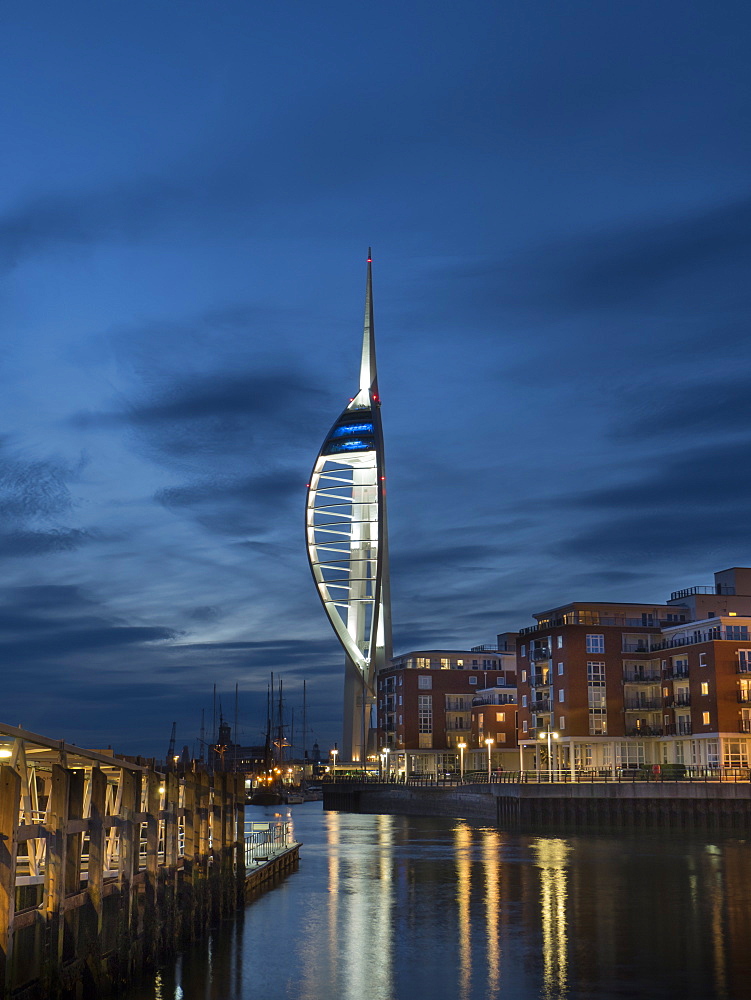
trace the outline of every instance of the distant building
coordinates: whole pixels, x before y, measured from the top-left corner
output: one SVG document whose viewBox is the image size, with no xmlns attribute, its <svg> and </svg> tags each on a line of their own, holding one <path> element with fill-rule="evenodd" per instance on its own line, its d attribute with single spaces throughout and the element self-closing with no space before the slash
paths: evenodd
<svg viewBox="0 0 751 1000">
<path fill-rule="evenodd" d="M 472 745 L 473 701 L 489 696 L 488 691 L 495 689 L 513 704 L 516 692 L 515 655 L 512 648 L 500 650 L 491 646 L 482 646 L 469 650 L 425 650 L 413 651 L 394 658 L 390 667 L 380 673 L 377 682 L 378 727 L 381 745 L 395 751 L 404 750 L 424 751 L 431 750 L 453 751 L 455 757 L 459 744 Z"/>
<path fill-rule="evenodd" d="M 486 740 L 491 738 L 495 751 L 517 750 L 517 693 L 516 684 L 510 681 L 505 684 L 481 691 L 473 699 L 471 713 L 471 731 L 468 745 L 472 750 L 477 749 L 486 750 Z"/>
</svg>

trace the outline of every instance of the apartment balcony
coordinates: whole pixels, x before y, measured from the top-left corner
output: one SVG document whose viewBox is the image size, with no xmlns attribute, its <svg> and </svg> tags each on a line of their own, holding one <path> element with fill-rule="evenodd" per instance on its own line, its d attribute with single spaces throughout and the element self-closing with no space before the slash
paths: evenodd
<svg viewBox="0 0 751 1000">
<path fill-rule="evenodd" d="M 692 735 L 692 726 L 690 722 L 681 722 L 674 724 L 667 724 L 664 728 L 666 736 L 672 735 L 675 736 L 685 736 Z"/>
<path fill-rule="evenodd" d="M 540 688 L 550 687 L 552 682 L 550 673 L 532 673 L 530 676 L 529 683 L 531 687 Z"/>
<path fill-rule="evenodd" d="M 537 714 L 542 713 L 547 713 L 551 711 L 551 701 L 547 698 L 543 698 L 530 703 L 529 708 L 530 712 Z"/>
<path fill-rule="evenodd" d="M 551 659 L 552 655 L 552 650 L 545 648 L 537 648 L 531 650 L 530 654 L 533 661 L 542 661 Z"/>
<path fill-rule="evenodd" d="M 751 690 L 739 690 L 737 693 L 737 699 L 739 703 L 747 703 L 751 702 Z"/>
<path fill-rule="evenodd" d="M 649 653 L 653 647 L 650 648 L 650 644 L 646 642 L 632 643 L 623 642 L 622 647 L 622 652 L 633 653 Z"/>
<path fill-rule="evenodd" d="M 654 698 L 648 698 L 632 700 L 628 699 L 624 701 L 624 711 L 659 711 L 663 706 L 662 698 L 656 697 Z"/>
<path fill-rule="evenodd" d="M 449 697 L 446 698 L 445 708 L 446 712 L 460 712 L 464 713 L 469 712 L 472 704 L 474 704 L 474 698 L 467 697 L 466 700 L 462 697 Z"/>
<path fill-rule="evenodd" d="M 670 679 L 689 678 L 689 669 L 688 665 L 682 665 L 678 666 L 669 667 L 666 673 L 666 677 Z"/>
<path fill-rule="evenodd" d="M 672 696 L 668 701 L 668 705 L 676 707 L 688 707 L 691 703 L 691 697 L 689 692 L 680 692 Z"/>
<path fill-rule="evenodd" d="M 739 731 L 742 733 L 751 733 L 751 719 L 740 719 L 739 722 Z"/>
<path fill-rule="evenodd" d="M 662 677 L 660 672 L 646 672 L 642 673 L 636 672 L 626 672 L 623 678 L 624 683 L 645 684 L 655 684 L 660 682 Z"/>
<path fill-rule="evenodd" d="M 626 735 L 630 737 L 647 737 L 660 736 L 664 735 L 664 727 L 643 726 L 633 728 L 626 731 Z"/>
<path fill-rule="evenodd" d="M 394 722 L 387 722 L 382 724 L 381 728 L 384 732 L 388 733 L 396 731 L 396 726 Z"/>
</svg>

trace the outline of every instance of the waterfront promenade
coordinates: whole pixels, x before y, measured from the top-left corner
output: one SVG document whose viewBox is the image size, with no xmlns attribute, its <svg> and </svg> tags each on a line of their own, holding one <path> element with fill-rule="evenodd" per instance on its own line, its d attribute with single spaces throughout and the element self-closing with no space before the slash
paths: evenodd
<svg viewBox="0 0 751 1000">
<path fill-rule="evenodd" d="M 512 772 L 473 776 L 462 781 L 454 777 L 442 779 L 419 776 L 389 781 L 368 777 L 338 777 L 324 782 L 324 808 L 349 812 L 461 817 L 490 822 L 505 830 L 545 829 L 582 830 L 667 828 L 665 829 L 751 831 L 751 783 L 747 769 L 705 769 L 673 778 L 647 771 L 622 774 L 591 772 L 573 781 L 565 771 L 556 776 L 545 772 Z"/>
</svg>

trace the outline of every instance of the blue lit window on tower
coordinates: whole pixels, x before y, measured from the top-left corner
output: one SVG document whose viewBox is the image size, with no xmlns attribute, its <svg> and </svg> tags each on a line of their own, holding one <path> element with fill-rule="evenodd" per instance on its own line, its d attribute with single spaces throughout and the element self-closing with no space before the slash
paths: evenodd
<svg viewBox="0 0 751 1000">
<path fill-rule="evenodd" d="M 372 435 L 374 430 L 372 423 L 357 423 L 344 425 L 335 428 L 331 435 L 331 438 L 338 438 L 354 434 L 364 435 L 362 434 Z"/>
<path fill-rule="evenodd" d="M 333 454 L 360 451 L 369 451 L 374 449 L 374 441 L 356 438 L 347 440 L 333 441 L 328 442 L 323 452 L 325 454 Z"/>
</svg>

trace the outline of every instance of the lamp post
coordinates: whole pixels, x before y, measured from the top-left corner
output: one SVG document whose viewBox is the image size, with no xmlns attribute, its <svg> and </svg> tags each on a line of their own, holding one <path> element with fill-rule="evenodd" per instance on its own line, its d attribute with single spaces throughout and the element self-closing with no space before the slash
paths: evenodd
<svg viewBox="0 0 751 1000">
<path fill-rule="evenodd" d="M 339 752 L 336 747 L 331 750 L 331 755 L 333 759 L 333 781 L 336 782 L 336 758 Z"/>
<path fill-rule="evenodd" d="M 383 747 L 383 754 L 384 764 L 385 780 L 388 781 L 389 779 L 389 769 L 388 765 L 390 749 L 389 747 Z"/>
<path fill-rule="evenodd" d="M 559 732 L 551 731 L 549 726 L 546 731 L 538 734 L 538 738 L 542 740 L 547 739 L 548 758 L 549 780 L 553 781 L 552 741 L 559 738 Z"/>
<path fill-rule="evenodd" d="M 487 764 L 488 770 L 488 783 L 491 779 L 491 749 L 494 742 L 492 738 L 488 737 L 484 741 L 487 747 L 488 755 L 488 760 Z"/>
<path fill-rule="evenodd" d="M 462 783 L 464 778 L 464 752 L 466 748 L 466 743 L 462 742 L 458 742 L 458 748 L 460 752 L 460 776 Z"/>
</svg>

